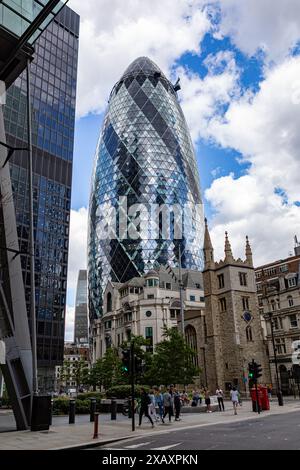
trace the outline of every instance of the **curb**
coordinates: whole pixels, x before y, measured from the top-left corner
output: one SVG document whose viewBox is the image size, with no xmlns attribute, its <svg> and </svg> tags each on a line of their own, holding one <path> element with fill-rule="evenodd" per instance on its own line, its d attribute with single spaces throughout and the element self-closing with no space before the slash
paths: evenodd
<svg viewBox="0 0 300 470">
<path fill-rule="evenodd" d="M 107 444 L 118 442 L 125 440 L 129 440 L 138 439 L 142 437 L 152 436 L 159 435 L 171 432 L 177 432 L 182 431 L 193 428 L 198 428 L 216 425 L 227 424 L 231 424 L 235 422 L 239 422 L 248 421 L 255 419 L 259 419 L 266 418 L 272 416 L 289 413 L 291 412 L 300 411 L 298 407 L 297 409 L 293 409 L 285 410 L 284 409 L 285 413 L 279 412 L 275 412 L 271 414 L 263 414 L 254 413 L 253 416 L 245 417 L 241 419 L 230 419 L 227 421 L 222 421 L 207 423 L 197 424 L 184 426 L 179 428 L 168 429 L 162 430 L 158 430 L 154 432 L 134 434 L 126 435 L 126 436 L 99 441 L 92 441 L 84 443 L 67 446 L 56 448 L 48 449 L 57 451 L 62 450 L 80 450 L 97 447 L 101 447 Z"/>
</svg>

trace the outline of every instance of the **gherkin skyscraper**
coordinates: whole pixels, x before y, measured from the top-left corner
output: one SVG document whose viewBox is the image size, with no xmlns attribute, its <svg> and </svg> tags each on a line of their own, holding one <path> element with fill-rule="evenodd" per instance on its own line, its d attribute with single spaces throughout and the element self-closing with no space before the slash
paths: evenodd
<svg viewBox="0 0 300 470">
<path fill-rule="evenodd" d="M 108 280 L 115 282 L 123 282 L 163 265 L 178 266 L 180 255 L 182 267 L 201 271 L 203 267 L 203 257 L 202 252 L 204 227 L 198 170 L 194 151 L 187 125 L 176 94 L 180 85 L 172 85 L 156 64 L 146 57 L 140 57 L 130 65 L 112 89 L 96 152 L 92 180 L 89 211 L 88 268 L 89 309 L 91 322 L 102 315 L 102 296 Z M 162 227 L 167 218 L 169 231 L 165 232 Z M 170 208 L 169 214 L 163 211 Z M 183 210 L 179 216 L 178 208 Z"/>
</svg>

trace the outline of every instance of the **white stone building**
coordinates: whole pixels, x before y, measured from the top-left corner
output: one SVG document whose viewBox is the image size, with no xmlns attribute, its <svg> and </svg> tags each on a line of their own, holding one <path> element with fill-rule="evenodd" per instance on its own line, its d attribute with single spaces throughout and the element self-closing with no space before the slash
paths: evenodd
<svg viewBox="0 0 300 470">
<path fill-rule="evenodd" d="M 163 266 L 157 271 L 150 271 L 142 277 L 132 279 L 124 284 L 108 282 L 104 295 L 104 316 L 93 324 L 93 361 L 103 356 L 110 345 L 119 346 L 133 334 L 142 336 L 150 340 L 149 350 L 154 350 L 156 344 L 162 341 L 163 327 L 176 327 L 180 316 L 180 292 L 178 279 L 179 275 L 178 269 L 174 268 L 172 276 Z M 189 317 L 193 311 L 200 317 L 204 312 L 204 301 L 202 273 L 195 271 L 182 269 L 183 296 L 185 315 Z M 196 330 L 189 328 L 187 320 L 185 326 L 191 346 L 198 351 Z"/>
</svg>

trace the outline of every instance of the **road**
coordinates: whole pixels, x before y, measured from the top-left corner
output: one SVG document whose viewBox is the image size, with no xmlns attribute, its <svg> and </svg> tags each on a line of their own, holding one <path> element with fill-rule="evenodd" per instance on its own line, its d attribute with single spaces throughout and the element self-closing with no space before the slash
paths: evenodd
<svg viewBox="0 0 300 470">
<path fill-rule="evenodd" d="M 259 418 L 249 421 L 241 421 L 234 423 L 212 425 L 208 427 L 201 427 L 175 431 L 154 436 L 146 436 L 142 438 L 132 439 L 93 449 L 98 451 L 110 449 L 119 450 L 170 450 L 174 451 L 187 450 L 294 450 L 300 450 L 300 411 L 296 412 Z"/>
</svg>

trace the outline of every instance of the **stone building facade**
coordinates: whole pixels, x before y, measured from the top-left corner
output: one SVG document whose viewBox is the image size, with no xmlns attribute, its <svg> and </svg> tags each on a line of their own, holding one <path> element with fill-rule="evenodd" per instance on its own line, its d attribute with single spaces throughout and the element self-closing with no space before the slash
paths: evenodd
<svg viewBox="0 0 300 470">
<path fill-rule="evenodd" d="M 247 392 L 249 388 L 248 375 L 248 364 L 253 359 L 262 365 L 263 375 L 260 379 L 260 383 L 270 383 L 269 366 L 259 313 L 254 269 L 251 248 L 247 237 L 246 240 L 246 260 L 234 259 L 227 233 L 225 235 L 225 258 L 217 263 L 214 259 L 214 252 L 206 221 L 204 248 L 205 267 L 203 273 L 204 290 L 205 296 L 206 340 L 207 345 L 205 351 L 208 388 L 213 391 L 217 384 L 227 391 L 233 385 L 237 385 L 241 391 Z"/>
<path fill-rule="evenodd" d="M 300 244 L 296 241 L 294 254 L 287 258 L 275 261 L 259 267 L 255 268 L 257 290 L 261 319 L 263 323 L 265 336 L 268 346 L 270 366 L 271 370 L 272 383 L 277 386 L 276 367 L 273 340 L 275 345 L 278 377 L 279 386 L 285 395 L 296 394 L 300 392 Z"/>
<path fill-rule="evenodd" d="M 107 348 L 113 345 L 118 347 L 133 334 L 143 336 L 151 341 L 148 347 L 151 351 L 155 350 L 155 345 L 162 340 L 163 327 L 177 327 L 180 322 L 180 303 L 179 270 L 173 267 L 170 273 L 163 266 L 156 271 L 152 270 L 143 276 L 134 278 L 124 283 L 114 283 L 109 281 L 106 287 L 104 295 L 104 313 L 101 319 L 95 321 L 93 328 L 93 361 L 103 356 Z M 204 309 L 204 297 L 202 272 L 182 269 L 183 298 L 185 321 L 185 332 L 186 338 L 191 347 L 197 352 L 196 364 L 204 371 L 204 362 L 203 355 L 205 322 Z M 199 383 L 203 381 L 200 377 L 194 379 Z"/>
</svg>

